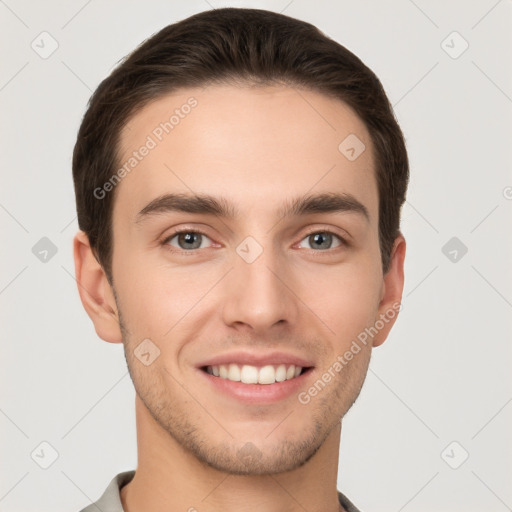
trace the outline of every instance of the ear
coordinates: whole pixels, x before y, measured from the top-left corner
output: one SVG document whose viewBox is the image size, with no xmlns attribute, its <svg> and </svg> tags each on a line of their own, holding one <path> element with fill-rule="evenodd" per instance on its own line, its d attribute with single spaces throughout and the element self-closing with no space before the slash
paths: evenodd
<svg viewBox="0 0 512 512">
<path fill-rule="evenodd" d="M 405 238 L 400 233 L 395 240 L 391 255 L 390 265 L 387 273 L 384 275 L 381 295 L 381 299 L 375 320 L 378 331 L 373 338 L 372 345 L 376 347 L 382 344 L 386 339 L 398 316 L 401 306 L 401 301 L 404 283 L 404 264 L 406 249 L 406 245 Z"/>
<path fill-rule="evenodd" d="M 84 308 L 93 322 L 96 332 L 101 339 L 113 343 L 122 343 L 122 337 L 116 303 L 112 288 L 102 267 L 97 260 L 90 245 L 88 237 L 83 231 L 79 231 L 74 238 L 73 244 L 75 268 L 75 273 L 79 294 Z"/>
</svg>

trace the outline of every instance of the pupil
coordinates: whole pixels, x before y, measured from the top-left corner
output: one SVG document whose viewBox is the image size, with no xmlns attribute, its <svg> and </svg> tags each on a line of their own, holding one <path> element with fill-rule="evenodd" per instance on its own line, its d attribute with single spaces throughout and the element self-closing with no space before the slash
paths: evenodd
<svg viewBox="0 0 512 512">
<path fill-rule="evenodd" d="M 188 250 L 189 248 L 190 250 L 190 245 L 193 245 L 193 248 L 196 248 L 200 246 L 200 241 L 198 246 L 197 241 L 198 237 L 199 238 L 200 234 L 192 233 L 185 233 L 181 235 L 183 243 L 185 244 L 189 244 Z"/>
<path fill-rule="evenodd" d="M 313 238 L 318 247 L 324 248 L 328 248 L 329 244 L 329 239 L 330 235 L 325 233 L 317 233 L 319 234 L 315 234 Z"/>
</svg>

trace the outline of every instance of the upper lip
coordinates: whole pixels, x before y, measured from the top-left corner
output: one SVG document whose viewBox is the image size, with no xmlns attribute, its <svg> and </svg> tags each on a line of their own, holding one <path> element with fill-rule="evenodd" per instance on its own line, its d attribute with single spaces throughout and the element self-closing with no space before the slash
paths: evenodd
<svg viewBox="0 0 512 512">
<path fill-rule="evenodd" d="M 232 352 L 218 355 L 202 362 L 197 365 L 198 368 L 209 366 L 213 366 L 226 365 L 232 363 L 240 365 L 262 366 L 271 365 L 278 365 L 282 364 L 299 366 L 304 368 L 313 366 L 313 362 L 295 355 L 283 352 L 258 353 L 242 352 Z"/>
</svg>

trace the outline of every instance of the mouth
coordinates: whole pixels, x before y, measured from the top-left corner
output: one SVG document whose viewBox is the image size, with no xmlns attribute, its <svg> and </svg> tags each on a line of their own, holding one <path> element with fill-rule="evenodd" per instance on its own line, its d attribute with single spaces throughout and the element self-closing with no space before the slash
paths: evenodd
<svg viewBox="0 0 512 512">
<path fill-rule="evenodd" d="M 280 403 L 284 400 L 290 399 L 309 383 L 314 376 L 315 365 L 313 361 L 300 355 L 284 352 L 269 352 L 240 351 L 221 354 L 200 362 L 196 367 L 201 381 L 213 392 L 211 399 L 216 400 L 219 394 L 247 405 L 260 405 Z"/>
<path fill-rule="evenodd" d="M 257 366 L 246 364 L 230 363 L 226 364 L 201 366 L 200 370 L 214 377 L 225 380 L 249 385 L 251 384 L 270 385 L 282 382 L 294 380 L 303 375 L 312 369 L 312 367 L 305 367 L 292 364 L 284 364 Z"/>
</svg>

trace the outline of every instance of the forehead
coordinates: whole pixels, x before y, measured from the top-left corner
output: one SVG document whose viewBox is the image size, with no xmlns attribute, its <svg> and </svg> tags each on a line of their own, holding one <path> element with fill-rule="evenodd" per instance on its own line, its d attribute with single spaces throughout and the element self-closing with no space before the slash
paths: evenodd
<svg viewBox="0 0 512 512">
<path fill-rule="evenodd" d="M 121 133 L 119 152 L 120 158 L 119 167 L 126 170 L 116 190 L 117 196 L 114 210 L 132 218 L 150 201 L 166 193 L 206 194 L 226 197 L 241 210 L 247 209 L 264 216 L 288 197 L 321 192 L 346 192 L 355 196 L 368 208 L 371 219 L 376 223 L 378 198 L 370 136 L 363 122 L 345 103 L 316 92 L 301 90 L 283 86 L 261 87 L 239 87 L 227 85 L 216 85 L 203 88 L 180 90 L 151 102 L 132 117 Z"/>
</svg>

